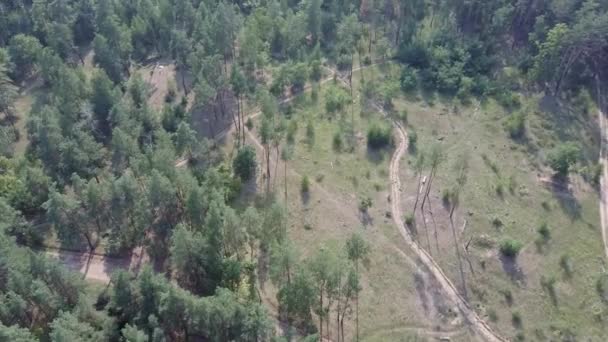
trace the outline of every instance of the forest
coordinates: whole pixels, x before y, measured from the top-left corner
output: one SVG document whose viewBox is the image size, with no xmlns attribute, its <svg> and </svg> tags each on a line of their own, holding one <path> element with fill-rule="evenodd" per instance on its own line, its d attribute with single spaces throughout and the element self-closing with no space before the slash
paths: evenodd
<svg viewBox="0 0 608 342">
<path fill-rule="evenodd" d="M 422 329 L 391 327 L 394 335 L 374 335 L 384 324 L 373 320 L 376 312 L 391 315 L 378 298 L 390 297 L 403 310 L 417 310 L 399 303 L 401 296 L 415 296 L 418 282 L 437 283 L 435 269 L 456 284 L 453 297 L 430 291 L 457 308 L 436 313 L 443 327 L 452 316 L 465 322 L 452 340 L 488 339 L 470 319 L 469 311 L 487 321 L 497 340 L 593 340 L 607 337 L 608 275 L 599 267 L 577 272 L 579 254 L 556 251 L 561 229 L 575 228 L 596 251 L 602 238 L 599 227 L 602 167 L 597 160 L 602 143 L 595 112 L 605 110 L 608 81 L 608 0 L 53 0 L 3 0 L 0 4 L 0 341 L 386 341 L 417 332 L 423 341 L 450 335 L 448 328 L 425 335 Z M 588 282 L 580 286 L 545 274 L 541 263 L 531 272 L 536 292 L 519 280 L 506 280 L 477 255 L 469 255 L 469 244 L 479 250 L 491 246 L 499 251 L 491 258 L 534 263 L 545 255 L 560 270 Z M 504 316 L 475 303 L 511 303 L 512 292 L 524 296 L 540 291 L 553 313 L 528 319 L 524 306 Z M 399 194 L 387 192 L 393 178 L 392 152 L 408 153 L 396 174 L 408 192 L 405 206 L 389 211 Z M 577 115 L 537 119 L 542 111 L 530 103 L 537 95 Z M 469 190 L 482 182 L 472 173 L 478 165 L 490 179 L 491 206 Z M 468 132 L 480 130 L 491 141 L 476 152 L 450 153 L 450 146 L 479 143 Z M 532 174 L 548 175 L 554 190 L 533 190 Z M 426 265 L 402 240 L 400 233 L 411 237 L 430 259 Z M 564 202 L 561 188 L 578 187 L 568 198 L 580 198 L 574 214 Z M 589 326 L 547 327 L 557 315 L 559 320 L 585 320 Z M 525 212 L 522 224 L 516 212 L 502 214 L 521 195 Z M 99 279 L 90 279 L 82 269 L 91 271 L 101 258 L 107 263 Z M 565 292 L 587 296 L 577 303 L 559 299 Z M 396 266 L 401 253 L 419 266 Z M 448 116 L 458 133 L 441 133 Z M 421 114 L 445 109 L 437 121 Z M 604 251 L 586 260 L 605 264 Z M 438 239 L 437 226 L 445 227 L 446 245 Z M 505 113 L 495 117 L 478 118 L 486 112 Z M 533 326 L 535 319 L 548 322 L 546 327 Z M 408 287 L 400 290 L 401 277 L 407 277 Z M 535 165 L 515 168 L 522 159 Z M 462 233 L 454 226 L 464 217 Z M 65 255 L 79 256 L 77 266 Z M 593 305 L 593 313 L 577 311 Z M 457 254 L 442 254 L 443 247 Z"/>
</svg>

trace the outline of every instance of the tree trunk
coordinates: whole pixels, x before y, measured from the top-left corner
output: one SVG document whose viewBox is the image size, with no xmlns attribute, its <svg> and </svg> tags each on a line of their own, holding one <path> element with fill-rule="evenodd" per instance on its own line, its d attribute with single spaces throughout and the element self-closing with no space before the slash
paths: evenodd
<svg viewBox="0 0 608 342">
<path fill-rule="evenodd" d="M 320 335 L 319 333 L 320 341 L 323 339 L 323 290 L 321 290 L 320 293 L 320 301 L 319 320 L 319 329 Z"/>
<path fill-rule="evenodd" d="M 413 209 L 412 214 L 412 216 L 414 216 L 416 211 L 419 200 L 419 196 L 421 189 L 421 184 L 422 172 L 419 172 L 418 175 L 418 182 L 417 189 L 416 198 Z"/>
<path fill-rule="evenodd" d="M 287 160 L 288 159 L 284 160 L 284 188 L 285 202 L 287 205 Z"/>
<path fill-rule="evenodd" d="M 356 339 L 357 342 L 359 341 L 359 291 L 356 291 Z M 357 274 L 358 277 L 359 275 L 358 267 L 359 262 L 357 260 L 355 263 L 355 271 Z M 342 334 L 344 337 L 343 328 L 343 321 L 342 324 Z"/>
<path fill-rule="evenodd" d="M 464 272 L 462 264 L 462 259 L 460 253 L 460 251 L 458 245 L 458 241 L 454 226 L 453 219 L 453 214 L 455 210 L 456 206 L 457 205 L 453 205 L 450 212 L 449 219 L 453 237 L 455 249 L 456 249 L 456 253 L 459 265 L 459 270 L 461 278 L 462 285 L 463 291 L 463 295 L 465 299 L 468 299 L 468 294 L 466 286 L 466 282 L 464 274 Z"/>
</svg>

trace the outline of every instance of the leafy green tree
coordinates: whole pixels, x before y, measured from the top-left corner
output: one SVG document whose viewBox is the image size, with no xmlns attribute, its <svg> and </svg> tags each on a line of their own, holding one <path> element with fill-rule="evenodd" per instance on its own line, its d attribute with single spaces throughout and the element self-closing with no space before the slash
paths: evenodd
<svg viewBox="0 0 608 342">
<path fill-rule="evenodd" d="M 0 340 L 10 341 L 15 342 L 34 342 L 38 340 L 31 333 L 27 328 L 21 328 L 17 326 L 7 326 L 3 325 L 0 321 Z"/>
<path fill-rule="evenodd" d="M 103 138 L 107 138 L 111 136 L 111 123 L 110 114 L 113 107 L 118 101 L 120 96 L 119 91 L 114 88 L 114 85 L 108 76 L 103 70 L 99 70 L 94 75 L 91 81 L 92 89 L 91 100 L 94 116 L 96 120 L 98 129 L 101 133 Z"/>
<path fill-rule="evenodd" d="M 63 312 L 52 322 L 50 326 L 52 330 L 50 334 L 51 341 L 56 342 L 65 342 L 74 341 L 93 342 L 103 339 L 103 333 L 100 331 L 96 331 L 90 324 L 81 321 L 71 313 Z"/>
<path fill-rule="evenodd" d="M 28 77 L 32 72 L 38 60 L 38 56 L 42 51 L 42 46 L 37 38 L 23 34 L 19 34 L 12 37 L 9 43 L 8 48 L 11 60 L 14 65 L 13 74 L 15 75 L 15 79 L 20 81 Z"/>
<path fill-rule="evenodd" d="M 560 144 L 547 154 L 547 159 L 550 167 L 556 172 L 558 176 L 566 176 L 570 170 L 571 166 L 575 164 L 579 158 L 580 150 L 578 146 L 571 142 Z"/>
<path fill-rule="evenodd" d="M 233 169 L 236 175 L 244 181 L 250 180 L 255 174 L 256 168 L 257 168 L 256 155 L 254 148 L 249 145 L 240 148 L 233 162 Z"/>
<path fill-rule="evenodd" d="M 359 263 L 367 261 L 370 251 L 369 244 L 363 239 L 361 235 L 354 233 L 347 241 L 345 246 L 348 259 L 354 263 L 355 267 L 355 275 L 349 275 L 347 294 L 352 295 L 353 290 L 355 295 L 356 309 L 356 339 L 359 340 L 359 306 L 358 293 Z M 343 328 L 343 322 L 340 323 L 342 330 Z"/>
</svg>

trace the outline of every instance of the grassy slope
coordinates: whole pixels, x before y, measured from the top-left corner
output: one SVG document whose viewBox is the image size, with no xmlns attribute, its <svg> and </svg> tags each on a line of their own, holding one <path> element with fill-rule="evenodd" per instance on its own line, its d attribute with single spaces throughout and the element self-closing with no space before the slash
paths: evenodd
<svg viewBox="0 0 608 342">
<path fill-rule="evenodd" d="M 407 253 L 399 234 L 386 216 L 388 209 L 388 166 L 392 149 L 377 153 L 368 153 L 365 138 L 366 128 L 372 120 L 382 120 L 381 114 L 370 111 L 360 115 L 358 100 L 354 106 L 356 132 L 359 137 L 354 153 L 333 151 L 333 134 L 341 130 L 348 135 L 346 125 L 352 119 L 349 111 L 329 117 L 324 111 L 324 92 L 330 84 L 326 84 L 321 89 L 316 103 L 310 100 L 310 94 L 304 95 L 294 103 L 293 119 L 298 120 L 295 154 L 289 166 L 293 171 L 288 172 L 288 205 L 290 216 L 290 235 L 304 257 L 313 253 L 322 246 L 329 244 L 341 248 L 350 234 L 358 230 L 371 245 L 370 266 L 363 273 L 360 307 L 361 337 L 369 341 L 382 341 L 395 336 L 425 336 L 426 332 L 420 332 L 413 328 L 431 331 L 441 325 L 441 329 L 460 329 L 462 324 L 449 313 L 451 305 L 442 301 L 431 281 L 421 285 L 422 289 L 416 289 L 415 263 L 407 260 L 401 253 Z M 373 206 L 370 210 L 371 224 L 364 226 L 357 208 L 359 199 L 368 195 L 373 201 Z M 307 175 L 316 185 L 312 187 L 310 200 L 305 203 L 299 191 L 302 175 Z M 313 121 L 315 128 L 314 145 L 307 144 L 306 125 L 308 118 Z M 279 198 L 283 198 L 283 164 L 280 162 L 276 190 Z M 349 329 L 352 335 L 354 328 L 352 320 Z M 355 80 L 355 89 L 358 88 L 358 74 Z M 256 128 L 261 121 L 258 117 L 255 121 Z M 258 189 L 264 190 L 261 179 Z M 423 301 L 428 301 L 428 308 L 424 308 Z M 468 336 L 468 331 L 464 330 L 461 336 Z"/>
<path fill-rule="evenodd" d="M 446 209 L 442 206 L 441 192 L 455 183 L 454 163 L 458 155 L 469 155 L 468 183 L 462 194 L 460 207 L 455 216 L 455 224 L 459 231 L 465 218 L 468 223 L 464 232 L 460 232 L 460 243 L 464 244 L 472 238 L 469 252 L 474 274 L 463 260 L 471 301 L 484 313 L 496 312 L 498 320 L 495 324 L 507 337 L 522 333 L 528 338 L 541 340 L 571 331 L 579 337 L 600 337 L 607 333 L 603 324 L 594 317 L 594 312 L 606 311 L 596 292 L 596 281 L 603 269 L 603 258 L 599 227 L 598 193 L 577 176 L 572 176 L 570 190 L 559 187 L 555 192 L 537 179 L 550 175 L 542 164 L 543 150 L 551 147 L 558 141 L 572 140 L 581 144 L 588 159 L 598 155 L 597 131 L 592 119 L 587 119 L 576 113 L 562 113 L 539 110 L 540 97 L 526 97 L 523 110 L 527 113 L 527 139 L 514 143 L 501 126 L 508 114 L 491 102 L 484 105 L 460 108 L 456 114 L 452 103 L 431 106 L 402 99 L 397 100 L 397 109 L 408 109 L 409 126 L 416 130 L 421 151 L 433 144 L 440 144 L 446 157 L 438 172 L 431 196 L 438 228 L 439 251 L 433 236 L 433 226 L 430 220 L 428 225 L 431 230 L 431 251 L 456 284 L 461 282 Z M 525 245 L 515 265 L 503 264 L 499 257 L 497 243 L 507 237 L 515 238 Z M 407 188 L 406 210 L 411 211 L 415 197 L 416 179 L 410 166 L 403 174 Z M 545 221 L 551 230 L 551 240 L 539 250 L 535 242 L 539 236 L 537 229 Z M 555 278 L 556 304 L 540 283 L 541 276 Z M 573 275 L 568 277 L 560 266 L 561 255 L 567 255 L 572 259 Z M 515 328 L 512 322 L 512 312 L 519 312 L 523 323 L 522 328 Z M 511 291 L 514 300 L 512 306 L 506 303 L 503 291 Z M 498 196 L 496 189 L 498 183 L 503 183 L 504 195 Z M 504 225 L 496 227 L 490 222 L 498 217 Z M 505 270 L 514 266 L 516 270 L 510 277 Z M 510 178 L 514 180 L 511 193 L 508 186 Z M 422 216 L 418 214 L 418 225 L 421 230 Z M 421 235 L 422 245 L 427 246 L 425 236 Z M 483 246 L 482 240 L 487 240 L 491 246 Z M 496 173 L 488 166 L 495 163 Z M 483 160 L 484 153 L 490 163 Z M 409 165 L 415 158 L 410 156 Z"/>
</svg>

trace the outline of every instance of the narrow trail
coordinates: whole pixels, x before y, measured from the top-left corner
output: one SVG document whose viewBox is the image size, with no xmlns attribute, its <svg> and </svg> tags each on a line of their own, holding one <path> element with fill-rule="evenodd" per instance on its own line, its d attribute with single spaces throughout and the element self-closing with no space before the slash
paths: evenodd
<svg viewBox="0 0 608 342">
<path fill-rule="evenodd" d="M 608 141 L 608 129 L 606 119 L 604 114 L 600 109 L 598 112 L 600 127 L 601 138 L 600 139 L 600 151 L 599 162 L 602 166 L 602 172 L 600 176 L 600 223 L 605 256 L 608 257 L 608 197 L 608 190 L 607 186 L 608 178 L 608 157 L 606 149 L 606 145 Z"/>
<path fill-rule="evenodd" d="M 454 302 L 475 331 L 486 341 L 507 341 L 492 330 L 477 314 L 469 305 L 467 301 L 460 295 L 457 289 L 430 255 L 414 241 L 401 218 L 402 214 L 401 205 L 401 184 L 399 174 L 400 162 L 407 149 L 407 135 L 403 127 L 399 122 L 392 120 L 393 125 L 396 127 L 399 138 L 399 144 L 391 159 L 389 171 L 391 183 L 391 206 L 392 216 L 394 221 L 405 241 L 413 252 L 417 255 L 419 259 L 433 275 L 447 296 Z"/>
</svg>

